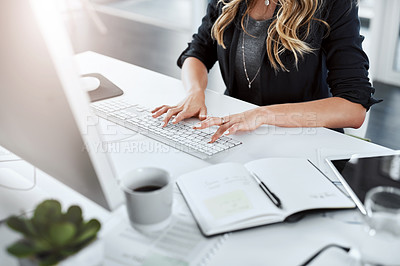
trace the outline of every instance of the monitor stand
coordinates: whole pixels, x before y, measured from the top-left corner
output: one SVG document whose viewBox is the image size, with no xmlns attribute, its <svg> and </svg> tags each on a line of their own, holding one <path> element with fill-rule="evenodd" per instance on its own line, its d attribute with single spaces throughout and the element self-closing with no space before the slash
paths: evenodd
<svg viewBox="0 0 400 266">
<path fill-rule="evenodd" d="M 34 210 L 35 206 L 45 199 L 48 198 L 48 194 L 43 191 L 36 186 L 20 174 L 13 170 L 9 168 L 0 168 L 0 223 L 7 219 L 10 215 L 20 215 Z M 23 190 L 28 189 L 30 190 Z"/>
</svg>

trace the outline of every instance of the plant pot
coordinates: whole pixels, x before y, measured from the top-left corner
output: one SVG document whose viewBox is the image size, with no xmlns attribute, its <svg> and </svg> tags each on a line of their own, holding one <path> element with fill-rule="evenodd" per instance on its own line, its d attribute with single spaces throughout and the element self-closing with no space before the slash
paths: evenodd
<svg viewBox="0 0 400 266">
<path fill-rule="evenodd" d="M 96 266 L 101 265 L 103 264 L 104 256 L 104 243 L 102 239 L 96 239 L 96 240 L 86 247 L 77 253 L 69 257 L 62 261 L 57 265 L 62 266 L 76 266 L 80 265 L 91 266 Z"/>
<path fill-rule="evenodd" d="M 39 264 L 38 260 L 30 258 L 20 258 L 18 259 L 19 265 L 20 266 L 38 266 Z"/>
</svg>

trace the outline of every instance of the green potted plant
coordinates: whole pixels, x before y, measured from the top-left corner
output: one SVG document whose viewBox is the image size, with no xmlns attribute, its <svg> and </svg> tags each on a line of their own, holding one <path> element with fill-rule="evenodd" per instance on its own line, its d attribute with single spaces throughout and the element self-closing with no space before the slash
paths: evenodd
<svg viewBox="0 0 400 266">
<path fill-rule="evenodd" d="M 68 257 L 78 252 L 96 239 L 99 230 L 101 226 L 99 221 L 95 219 L 88 221 L 84 221 L 82 215 L 82 209 L 78 206 L 70 206 L 66 212 L 62 211 L 61 204 L 55 200 L 46 200 L 37 206 L 32 217 L 30 218 L 12 216 L 7 221 L 7 225 L 12 229 L 22 234 L 23 238 L 8 247 L 7 250 L 10 254 L 20 259 L 20 263 L 24 265 L 38 265 L 43 266 L 56 264 Z"/>
</svg>

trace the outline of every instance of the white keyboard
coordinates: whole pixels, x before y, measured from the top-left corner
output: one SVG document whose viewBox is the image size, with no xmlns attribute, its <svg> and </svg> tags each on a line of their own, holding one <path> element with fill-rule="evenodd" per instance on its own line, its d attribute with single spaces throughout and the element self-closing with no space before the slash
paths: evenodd
<svg viewBox="0 0 400 266">
<path fill-rule="evenodd" d="M 204 159 L 208 158 L 216 154 L 232 148 L 241 144 L 241 142 L 225 136 L 220 137 L 215 143 L 209 143 L 214 132 L 207 133 L 201 130 L 197 130 L 193 129 L 193 125 L 184 121 L 174 125 L 170 123 L 166 127 L 162 128 L 163 121 L 163 117 L 153 118 L 150 110 L 142 106 L 131 103 L 125 100 L 108 100 L 106 101 L 96 102 L 91 105 L 96 115 L 105 119 L 132 130 L 163 143 L 169 146 L 199 158 Z"/>
</svg>

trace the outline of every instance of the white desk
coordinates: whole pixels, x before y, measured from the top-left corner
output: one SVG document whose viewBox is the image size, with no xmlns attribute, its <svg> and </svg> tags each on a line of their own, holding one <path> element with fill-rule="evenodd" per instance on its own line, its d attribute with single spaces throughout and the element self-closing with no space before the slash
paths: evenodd
<svg viewBox="0 0 400 266">
<path fill-rule="evenodd" d="M 156 143 L 140 135 L 133 136 L 134 141 L 144 144 L 140 147 L 136 146 L 136 152 L 128 153 L 116 150 L 110 154 L 118 174 L 140 166 L 155 166 L 165 168 L 174 176 L 215 163 L 227 161 L 245 162 L 259 158 L 270 157 L 306 157 L 321 167 L 325 167 L 320 157 L 358 153 L 378 154 L 390 152 L 389 149 L 351 137 L 323 128 L 281 128 L 264 126 L 254 132 L 239 134 L 233 137 L 245 143 L 239 148 L 207 161 L 203 161 L 172 149 L 159 153 L 154 148 Z M 297 223 L 272 225 L 233 233 L 212 260 L 210 265 L 297 265 L 325 244 L 334 243 L 355 246 L 361 235 L 361 225 L 352 225 L 341 221 L 352 215 L 353 211 L 347 211 L 336 215 L 334 219 L 320 215 L 310 216 Z M 96 72 L 102 74 L 126 92 L 123 97 L 140 104 L 150 107 L 166 104 L 175 104 L 184 97 L 185 92 L 179 80 L 91 52 L 86 52 L 76 56 L 76 61 L 82 74 Z M 105 222 L 113 215 L 106 212 L 80 195 L 44 174 L 38 177 L 38 186 L 46 190 L 51 197 L 60 198 L 64 204 L 79 203 L 83 207 L 88 216 L 94 216 Z M 217 116 L 236 113 L 255 107 L 252 105 L 208 90 L 206 94 L 208 113 Z M 10 234 L 2 225 L 0 234 L 7 237 L 0 237 L 0 265 L 9 265 L 14 262 L 4 253 L 4 247 L 13 241 L 16 235 Z M 119 127 L 113 127 L 110 133 L 110 139 L 115 141 L 117 136 L 130 133 Z M 124 142 L 116 145 L 128 145 Z M 4 258 L 7 264 L 1 263 Z"/>
</svg>

